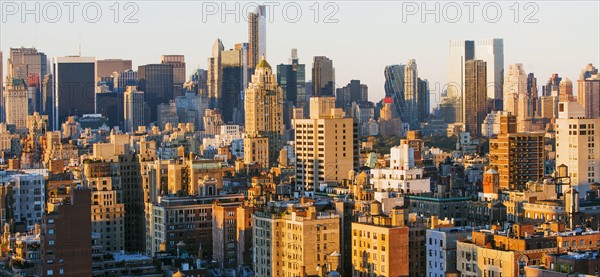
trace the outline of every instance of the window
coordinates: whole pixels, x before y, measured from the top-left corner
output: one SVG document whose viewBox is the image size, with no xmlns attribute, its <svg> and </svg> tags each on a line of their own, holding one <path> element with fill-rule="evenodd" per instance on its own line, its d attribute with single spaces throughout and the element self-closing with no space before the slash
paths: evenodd
<svg viewBox="0 0 600 277">
<path fill-rule="evenodd" d="M 54 245 L 55 241 L 53 240 L 49 240 L 48 243 L 50 245 Z"/>
<path fill-rule="evenodd" d="M 47 270 L 47 275 L 50 275 L 48 276 L 53 275 L 53 270 Z"/>
</svg>

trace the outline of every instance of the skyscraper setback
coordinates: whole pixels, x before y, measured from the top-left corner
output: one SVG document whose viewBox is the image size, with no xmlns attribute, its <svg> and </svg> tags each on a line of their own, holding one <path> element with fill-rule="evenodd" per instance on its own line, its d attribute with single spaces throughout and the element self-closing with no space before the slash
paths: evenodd
<svg viewBox="0 0 600 277">
<path fill-rule="evenodd" d="M 249 68 L 253 69 L 256 67 L 262 56 L 266 56 L 266 7 L 260 4 L 255 11 L 250 13 L 248 19 L 249 17 L 248 50 L 248 61 L 247 63 Z"/>
</svg>

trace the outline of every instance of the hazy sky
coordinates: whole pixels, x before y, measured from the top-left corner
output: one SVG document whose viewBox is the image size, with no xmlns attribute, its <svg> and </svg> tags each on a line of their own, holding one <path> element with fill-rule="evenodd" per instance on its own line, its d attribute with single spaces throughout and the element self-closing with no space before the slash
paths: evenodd
<svg viewBox="0 0 600 277">
<path fill-rule="evenodd" d="M 575 81 L 587 62 L 600 67 L 600 1 L 550 1 L 525 3 L 512 1 L 492 2 L 441 2 L 359 1 L 323 2 L 308 1 L 296 2 L 270 2 L 273 22 L 267 23 L 267 58 L 271 65 L 288 62 L 291 48 L 297 48 L 301 62 L 307 64 L 307 80 L 311 79 L 310 71 L 313 55 L 324 55 L 334 60 L 337 87 L 343 86 L 353 79 L 358 79 L 369 86 L 370 99 L 377 102 L 384 94 L 383 68 L 389 64 L 406 63 L 411 57 L 417 60 L 419 77 L 429 79 L 433 93 L 439 93 L 446 79 L 449 40 L 496 38 L 504 38 L 505 67 L 513 63 L 524 63 L 525 70 L 536 74 L 540 86 L 554 71 Z M 0 49 L 4 52 L 5 66 L 9 47 L 34 46 L 52 57 L 78 54 L 80 42 L 83 56 L 94 56 L 100 59 L 115 58 L 132 59 L 135 67 L 142 64 L 158 63 L 161 54 L 184 54 L 186 59 L 188 74 L 195 68 L 206 68 L 212 45 L 216 38 L 221 38 L 226 48 L 232 48 L 235 43 L 247 41 L 248 26 L 243 15 L 255 5 L 251 2 L 155 1 L 135 2 L 126 9 L 125 2 L 105 1 L 88 4 L 84 17 L 84 2 L 72 8 L 72 24 L 69 17 L 69 5 L 62 2 L 26 2 L 27 8 L 34 9 L 35 3 L 39 4 L 39 23 L 35 22 L 34 15 L 23 15 L 23 3 L 2 0 L 0 24 Z M 126 15 L 138 9 L 130 19 L 139 22 L 124 23 Z M 96 17 L 97 7 L 102 13 L 97 22 L 91 23 Z M 432 10 L 431 14 L 424 14 L 423 9 Z M 231 10 L 229 15 L 223 13 L 224 8 Z M 61 17 L 55 16 L 60 7 Z M 114 10 L 120 10 L 119 15 L 115 16 Z M 297 18 L 297 10 L 301 11 L 301 16 Z"/>
</svg>

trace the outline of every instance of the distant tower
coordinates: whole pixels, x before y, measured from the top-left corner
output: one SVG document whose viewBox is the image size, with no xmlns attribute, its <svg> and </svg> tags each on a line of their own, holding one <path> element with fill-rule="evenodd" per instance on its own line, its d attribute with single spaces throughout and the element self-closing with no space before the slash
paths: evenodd
<svg viewBox="0 0 600 277">
<path fill-rule="evenodd" d="M 140 91 L 137 91 L 135 87 L 129 86 L 126 91 L 124 95 L 124 112 L 125 128 L 124 128 L 126 132 L 134 132 L 138 126 L 144 126 L 144 92 Z"/>
<path fill-rule="evenodd" d="M 572 81 L 568 78 L 564 78 L 560 81 L 559 86 L 559 102 L 571 102 L 574 100 L 573 93 L 573 85 Z"/>
<path fill-rule="evenodd" d="M 246 137 L 244 140 L 244 160 L 245 164 L 258 163 L 264 168 L 268 168 L 271 165 L 276 163 L 280 150 L 283 146 L 283 93 L 277 82 L 270 66 L 263 55 L 262 59 L 257 65 L 252 80 L 245 92 L 245 109 L 246 115 L 245 119 Z"/>
<path fill-rule="evenodd" d="M 523 96 L 527 94 L 527 76 L 524 70 L 523 65 L 519 63 L 510 65 L 505 77 L 503 90 L 504 90 L 503 102 L 504 106 L 504 111 L 510 112 L 512 114 L 518 116 L 518 99 Z"/>
<path fill-rule="evenodd" d="M 414 59 L 410 59 L 405 67 L 404 74 L 404 101 L 402 107 L 403 122 L 409 123 L 412 130 L 413 129 L 418 129 L 419 125 L 419 113 L 418 109 L 419 105 L 418 100 L 418 73 L 416 61 Z"/>
<path fill-rule="evenodd" d="M 27 129 L 28 101 L 28 89 L 23 79 L 9 78 L 7 83 L 6 96 L 6 124 L 14 124 L 17 129 Z"/>
<path fill-rule="evenodd" d="M 212 49 L 212 56 L 208 60 L 207 84 L 209 101 L 209 108 L 218 108 L 222 97 L 222 72 L 221 57 L 224 47 L 220 39 L 217 39 L 214 43 Z"/>
<path fill-rule="evenodd" d="M 265 6 L 261 5 L 254 11 L 249 14 L 249 33 L 248 42 L 249 40 L 248 49 L 248 61 L 247 63 L 249 68 L 255 68 L 259 62 L 261 57 L 266 56 L 266 10 Z"/>
<path fill-rule="evenodd" d="M 313 60 L 312 76 L 313 96 L 334 96 L 335 88 L 335 71 L 333 65 L 333 61 L 325 56 L 316 56 Z"/>
<path fill-rule="evenodd" d="M 70 57 L 59 57 L 55 58 L 53 76 L 56 80 L 52 83 L 55 87 L 54 92 L 55 96 L 54 101 L 54 130 L 58 130 L 61 123 L 65 121 L 70 116 L 81 116 L 85 114 L 94 114 L 96 110 L 96 59 L 93 57 L 68 56 Z"/>
<path fill-rule="evenodd" d="M 465 72 L 465 86 L 463 102 L 464 112 L 463 117 L 465 120 L 466 130 L 476 137 L 481 135 L 481 125 L 487 114 L 487 86 L 486 88 L 487 75 L 486 62 L 479 60 L 466 61 Z"/>
</svg>

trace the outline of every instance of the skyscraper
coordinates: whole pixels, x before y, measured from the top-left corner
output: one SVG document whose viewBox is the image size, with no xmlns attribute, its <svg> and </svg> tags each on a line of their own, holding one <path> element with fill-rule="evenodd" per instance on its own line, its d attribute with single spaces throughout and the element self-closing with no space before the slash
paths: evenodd
<svg viewBox="0 0 600 277">
<path fill-rule="evenodd" d="M 222 69 L 221 64 L 222 52 L 224 51 L 224 47 L 220 39 L 218 39 L 213 43 L 212 52 L 212 56 L 208 58 L 207 86 L 208 90 L 209 102 L 209 108 L 219 108 L 222 95 Z"/>
<path fill-rule="evenodd" d="M 333 61 L 328 58 L 324 56 L 316 56 L 313 60 L 312 76 L 313 96 L 334 96 L 335 88 L 335 70 L 333 66 Z"/>
<path fill-rule="evenodd" d="M 256 67 L 262 56 L 266 56 L 266 7 L 260 4 L 255 11 L 249 14 L 248 56 L 248 61 L 247 63 L 249 68 L 253 69 Z"/>
<path fill-rule="evenodd" d="M 430 112 L 430 98 L 429 83 L 427 79 L 418 78 L 417 96 L 418 106 L 417 110 L 419 117 L 418 115 L 419 122 L 425 122 L 429 118 Z"/>
<path fill-rule="evenodd" d="M 470 40 L 464 41 L 451 40 L 449 46 L 448 75 L 448 81 L 446 85 L 447 97 L 462 97 L 463 93 L 465 62 L 474 59 L 475 55 L 475 50 L 474 41 Z M 462 114 L 460 111 L 458 114 Z"/>
<path fill-rule="evenodd" d="M 173 95 L 173 65 L 169 64 L 149 64 L 138 67 L 138 90 L 143 91 L 145 101 L 148 106 L 150 113 L 145 115 L 145 119 L 148 122 L 155 122 L 158 118 L 157 111 L 158 105 L 167 103 L 174 98 Z"/>
<path fill-rule="evenodd" d="M 465 63 L 465 92 L 463 100 L 464 102 L 464 115 L 466 130 L 471 133 L 472 136 L 479 137 L 481 134 L 481 125 L 487 114 L 487 89 L 486 85 L 487 77 L 487 73 L 486 62 L 479 60 L 470 60 Z"/>
<path fill-rule="evenodd" d="M 123 109 L 124 99 L 123 101 L 124 94 L 115 92 L 107 91 L 109 92 L 100 92 L 96 93 L 96 113 L 101 115 L 108 119 L 107 126 L 111 128 L 116 127 L 123 128 L 123 116 L 124 114 Z"/>
<path fill-rule="evenodd" d="M 528 117 L 532 117 L 536 115 L 538 110 L 538 99 L 539 95 L 538 94 L 537 79 L 534 74 L 535 73 L 529 73 L 527 79 L 527 85 L 528 109 L 527 107 L 528 113 Z"/>
<path fill-rule="evenodd" d="M 504 65 L 503 39 L 499 39 L 488 39 L 478 40 L 475 49 L 475 59 L 486 61 L 487 69 L 487 98 L 496 99 L 496 109 L 500 109 L 502 106 L 500 106 L 503 95 Z"/>
<path fill-rule="evenodd" d="M 305 64 L 299 64 L 299 61 L 296 49 L 292 49 L 291 56 L 288 64 L 281 64 L 277 66 L 277 83 L 281 86 L 284 96 L 284 122 L 286 126 L 291 127 L 292 109 L 295 107 L 304 108 L 307 103 L 305 77 Z"/>
<path fill-rule="evenodd" d="M 222 111 L 223 119 L 226 123 L 241 124 L 243 123 L 244 113 L 243 102 L 242 102 L 244 67 L 242 59 L 243 57 L 243 53 L 242 49 L 232 49 L 221 52 L 221 101 L 219 108 Z"/>
<path fill-rule="evenodd" d="M 3 54 L 1 50 L 0 53 L 0 122 L 4 122 L 5 113 L 4 98 L 4 86 L 3 81 L 4 83 L 4 79 L 3 64 L 4 66 Z"/>
<path fill-rule="evenodd" d="M 107 59 L 103 60 L 97 60 L 97 81 L 99 81 L 103 78 L 111 77 L 114 72 L 121 72 L 133 69 L 132 66 L 132 60 L 114 59 Z"/>
<path fill-rule="evenodd" d="M 505 77 L 503 89 L 504 91 L 503 101 L 504 111 L 510 112 L 512 114 L 518 116 L 518 99 L 527 95 L 527 75 L 524 70 L 523 65 L 519 63 L 510 65 Z"/>
<path fill-rule="evenodd" d="M 244 140 L 244 162 L 247 164 L 258 163 L 262 168 L 267 168 L 271 165 L 276 163 L 280 151 L 283 146 L 283 93 L 277 82 L 270 65 L 264 58 L 257 64 L 252 80 L 245 92 L 245 109 L 246 115 L 245 119 L 246 137 Z"/>
<path fill-rule="evenodd" d="M 25 83 L 28 88 L 34 88 L 30 97 L 34 111 L 41 112 L 41 101 L 40 97 L 42 80 L 47 73 L 48 68 L 47 63 L 47 57 L 44 53 L 40 52 L 35 48 L 10 48 L 10 56 L 8 59 L 8 70 L 7 75 L 12 78 L 21 79 L 25 80 Z"/>
<path fill-rule="evenodd" d="M 600 153 L 594 143 L 600 141 L 600 132 L 598 131 L 600 123 L 600 118 L 589 118 L 585 116 L 586 112 L 580 104 L 575 102 L 559 102 L 558 117 L 556 120 L 556 165 L 561 165 L 563 164 L 567 166 L 570 179 L 570 183 L 579 193 L 580 199 L 585 196 L 587 191 L 591 189 L 590 185 L 600 180 Z M 567 187 L 562 190 L 566 191 Z"/>
<path fill-rule="evenodd" d="M 574 101 L 573 90 L 573 85 L 572 81 L 568 78 L 565 77 L 560 81 L 559 86 L 559 92 L 558 99 L 559 97 L 559 102 L 570 102 Z"/>
<path fill-rule="evenodd" d="M 55 58 L 54 65 L 54 83 L 55 87 L 54 91 L 55 95 L 54 106 L 54 130 L 58 130 L 61 123 L 70 116 L 87 114 L 91 114 L 95 113 L 96 69 L 96 59 L 93 57 L 68 56 Z"/>
<path fill-rule="evenodd" d="M 548 80 L 545 86 L 542 87 L 542 95 L 545 96 L 558 96 L 559 86 L 560 83 L 562 79 L 558 74 L 555 73 L 551 75 L 551 76 Z"/>
<path fill-rule="evenodd" d="M 27 127 L 28 103 L 28 89 L 25 80 L 21 79 L 11 78 L 7 78 L 6 99 L 6 123 L 15 125 L 16 129 L 26 129 Z"/>
<path fill-rule="evenodd" d="M 126 91 L 124 95 L 124 132 L 134 132 L 138 126 L 144 126 L 144 92 L 140 91 L 137 91 L 135 87 L 129 86 Z"/>
<path fill-rule="evenodd" d="M 297 159 L 296 164 L 296 191 L 311 195 L 318 190 L 319 183 L 326 182 L 339 182 L 347 177 L 349 171 L 355 169 L 358 165 L 358 125 L 353 117 L 346 117 L 342 109 L 335 107 L 335 97 L 311 97 L 310 102 L 310 119 L 295 119 L 294 123 L 296 134 L 295 150 Z"/>
<path fill-rule="evenodd" d="M 585 111 L 585 116 L 588 118 L 600 118 L 600 75 L 598 69 L 593 66 L 592 64 L 588 64 L 582 71 L 579 77 L 578 82 L 578 88 L 577 101 L 581 104 Z"/>
<path fill-rule="evenodd" d="M 362 86 L 359 80 L 351 80 L 345 87 L 337 88 L 336 91 L 336 107 L 343 108 L 347 106 L 352 104 L 353 102 L 358 103 L 362 102 Z"/>
<path fill-rule="evenodd" d="M 387 65 L 384 71 L 385 81 L 384 90 L 385 88 L 386 97 L 391 97 L 395 105 L 394 107 L 398 115 L 401 116 L 401 106 L 404 100 L 404 71 L 405 65 Z"/>
<path fill-rule="evenodd" d="M 412 129 L 419 129 L 419 113 L 418 109 L 419 105 L 418 100 L 418 73 L 416 61 L 414 59 L 410 59 L 405 67 L 404 74 L 404 99 L 402 107 L 403 122 L 408 123 Z"/>
<path fill-rule="evenodd" d="M 174 89 L 173 87 L 174 96 L 182 95 L 183 84 L 186 82 L 186 66 L 185 59 L 184 55 L 161 55 L 161 64 L 171 64 L 173 67 L 173 81 Z"/>
</svg>

